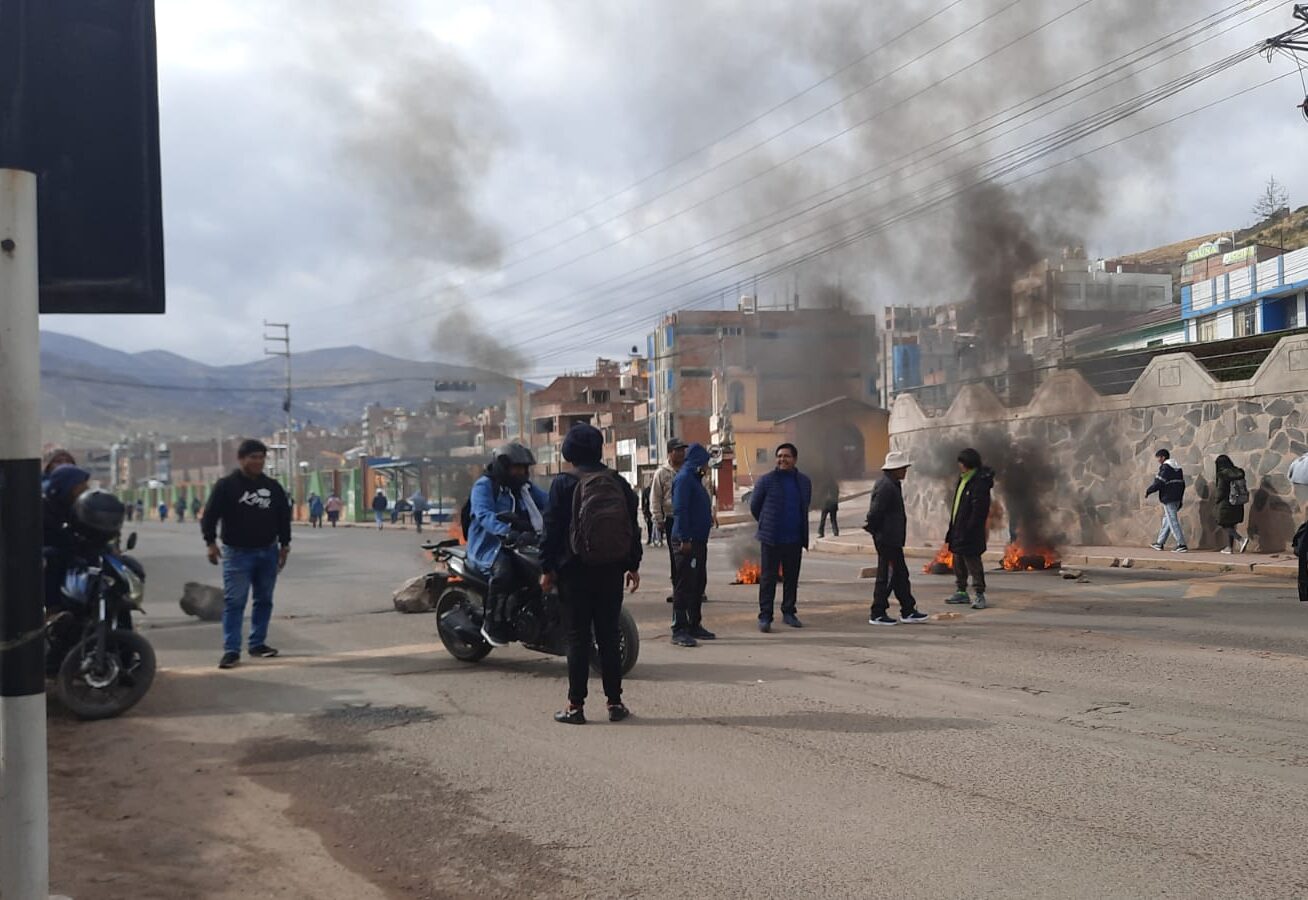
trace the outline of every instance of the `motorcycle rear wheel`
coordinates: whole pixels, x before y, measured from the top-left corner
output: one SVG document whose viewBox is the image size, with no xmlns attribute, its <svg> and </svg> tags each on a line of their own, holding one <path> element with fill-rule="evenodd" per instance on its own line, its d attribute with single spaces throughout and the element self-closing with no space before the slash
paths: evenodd
<svg viewBox="0 0 1308 900">
<path fill-rule="evenodd" d="M 625 607 L 621 610 L 619 624 L 619 647 L 622 664 L 622 674 L 626 676 L 634 667 L 639 655 L 640 638 L 638 629 L 634 618 Z M 598 645 L 593 643 L 591 657 L 591 668 L 597 674 L 601 672 Z"/>
<path fill-rule="evenodd" d="M 440 594 L 435 609 L 435 617 L 438 624 L 437 633 L 447 652 L 458 660 L 466 662 L 478 662 L 491 652 L 493 647 L 483 640 L 475 644 L 468 643 L 460 639 L 455 635 L 448 635 L 438 626 L 442 617 L 457 608 L 471 609 L 476 601 L 473 595 L 457 585 L 448 587 Z"/>
<path fill-rule="evenodd" d="M 107 635 L 106 669 L 96 672 L 94 658 L 95 637 L 85 638 L 70 650 L 60 667 L 56 682 L 57 692 L 62 703 L 79 718 L 86 720 L 106 719 L 120 715 L 136 705 L 151 687 L 156 671 L 156 655 L 150 643 L 136 632 L 113 629 Z"/>
</svg>

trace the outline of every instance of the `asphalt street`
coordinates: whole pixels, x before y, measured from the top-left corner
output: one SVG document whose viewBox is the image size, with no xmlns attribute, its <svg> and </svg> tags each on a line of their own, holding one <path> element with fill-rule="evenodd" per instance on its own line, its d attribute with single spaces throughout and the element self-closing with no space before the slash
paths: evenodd
<svg viewBox="0 0 1308 900">
<path fill-rule="evenodd" d="M 392 588 L 428 566 L 412 532 L 297 529 L 269 640 L 284 654 L 219 673 L 220 628 L 184 617 L 176 605 L 186 581 L 220 582 L 190 524 L 143 525 L 138 553 L 148 570 L 146 630 L 163 667 L 151 695 L 122 720 L 76 723 L 50 701 L 54 888 L 75 898 L 280 897 L 1291 897 L 1308 895 L 1307 621 L 1290 580 L 1090 569 L 1083 584 L 1046 573 L 995 574 L 988 611 L 944 606 L 952 579 L 914 575 L 921 608 L 958 616 L 886 629 L 867 625 L 871 583 L 857 578 L 865 558 L 807 557 L 799 609 L 806 628 L 756 632 L 756 588 L 731 586 L 730 540 L 713 543 L 706 622 L 720 640 L 691 650 L 668 644 L 667 559 L 657 550 L 643 568 L 644 585 L 628 602 L 642 634 L 641 657 L 626 685 L 632 720 L 567 728 L 550 717 L 565 700 L 564 661 L 511 646 L 469 666 L 443 653 L 431 615 L 400 615 L 391 608 Z"/>
</svg>

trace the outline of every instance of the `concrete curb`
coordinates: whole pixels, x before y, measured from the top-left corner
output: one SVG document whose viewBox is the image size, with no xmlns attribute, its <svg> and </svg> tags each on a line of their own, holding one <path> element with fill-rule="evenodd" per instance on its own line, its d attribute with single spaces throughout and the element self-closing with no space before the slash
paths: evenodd
<svg viewBox="0 0 1308 900">
<path fill-rule="evenodd" d="M 1125 551 L 1119 556 L 1077 554 L 1074 549 L 1063 555 L 1064 565 L 1100 568 L 1127 568 L 1143 570 L 1188 572 L 1204 574 L 1249 574 L 1277 578 L 1298 579 L 1298 561 L 1274 561 L 1220 562 L 1196 559 L 1192 556 L 1177 555 L 1173 558 L 1140 557 Z M 842 542 L 824 538 L 814 541 L 812 551 L 844 556 L 855 555 L 875 556 L 875 548 L 871 542 Z M 905 558 L 928 560 L 934 558 L 937 551 L 919 547 L 906 547 Z M 998 566 L 1002 560 L 1002 553 L 992 551 L 984 554 L 983 559 L 987 566 Z M 863 569 L 863 577 L 874 577 L 875 568 Z"/>
</svg>

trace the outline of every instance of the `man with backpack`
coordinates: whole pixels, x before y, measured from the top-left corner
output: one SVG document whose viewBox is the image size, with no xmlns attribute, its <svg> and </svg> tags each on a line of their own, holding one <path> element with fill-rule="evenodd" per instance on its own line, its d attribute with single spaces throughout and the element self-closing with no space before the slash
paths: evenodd
<svg viewBox="0 0 1308 900">
<path fill-rule="evenodd" d="M 1156 541 L 1151 545 L 1154 550 L 1164 550 L 1169 533 L 1176 538 L 1177 545 L 1173 552 L 1186 553 L 1188 549 L 1179 519 L 1179 511 L 1182 505 L 1185 489 L 1184 473 L 1181 467 L 1176 461 L 1171 459 L 1170 451 L 1165 448 L 1161 448 L 1156 451 L 1155 458 L 1159 464 L 1159 471 L 1146 491 L 1146 497 L 1156 492 L 1163 509 L 1162 525 Z"/>
<path fill-rule="evenodd" d="M 496 449 L 483 475 L 474 483 L 466 509 L 466 524 L 462 523 L 468 543 L 467 563 L 487 579 L 489 586 L 481 633 L 483 638 L 494 647 L 506 646 L 512 639 L 509 628 L 513 616 L 508 602 L 519 587 L 522 576 L 514 553 L 504 551 L 502 539 L 509 536 L 534 541 L 543 531 L 548 500 L 544 493 L 530 481 L 530 467 L 536 463 L 532 452 L 520 443 L 512 442 Z"/>
<path fill-rule="evenodd" d="M 702 480 L 702 471 L 709 461 L 708 451 L 696 442 L 687 449 L 685 461 L 673 482 L 672 496 L 673 524 L 669 537 L 674 554 L 674 587 L 672 645 L 695 648 L 700 640 L 712 640 L 717 636 L 702 626 L 702 606 L 707 580 L 707 541 L 713 525 L 712 502 Z"/>
<path fill-rule="evenodd" d="M 638 521 L 640 505 L 632 488 L 620 475 L 602 464 L 603 436 L 599 430 L 581 422 L 570 429 L 562 444 L 562 455 L 574 468 L 555 477 L 549 493 L 544 541 L 541 547 L 541 589 L 548 592 L 558 588 L 567 631 L 568 705 L 553 716 L 562 724 L 585 724 L 584 704 L 587 697 L 592 636 L 599 653 L 601 676 L 610 722 L 620 722 L 631 714 L 622 700 L 622 667 L 620 641 L 620 620 L 624 585 L 634 593 L 640 585 L 639 569 L 643 551 Z"/>
</svg>

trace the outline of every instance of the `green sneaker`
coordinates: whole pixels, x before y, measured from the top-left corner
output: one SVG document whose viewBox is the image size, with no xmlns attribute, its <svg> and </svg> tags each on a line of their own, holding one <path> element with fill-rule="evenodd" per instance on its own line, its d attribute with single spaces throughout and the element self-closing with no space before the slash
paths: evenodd
<svg viewBox="0 0 1308 900">
<path fill-rule="evenodd" d="M 949 604 L 966 605 L 972 602 L 971 598 L 966 591 L 957 591 L 944 601 Z"/>
</svg>

